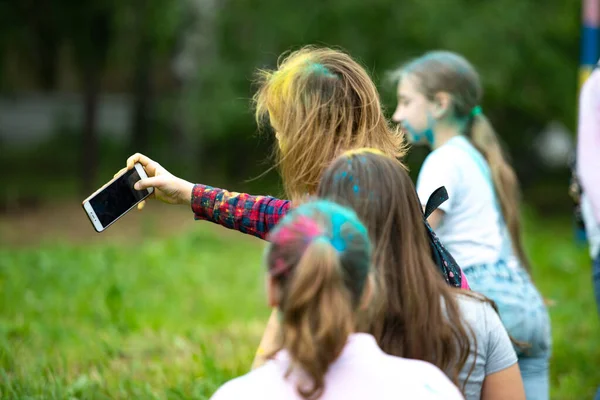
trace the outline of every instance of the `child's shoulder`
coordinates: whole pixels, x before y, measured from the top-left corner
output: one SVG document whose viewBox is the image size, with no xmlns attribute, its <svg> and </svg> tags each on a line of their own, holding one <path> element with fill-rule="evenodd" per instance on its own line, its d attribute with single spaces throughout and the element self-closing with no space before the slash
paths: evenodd
<svg viewBox="0 0 600 400">
<path fill-rule="evenodd" d="M 424 160 L 422 168 L 433 168 L 438 169 L 443 168 L 449 166 L 456 166 L 458 161 L 464 158 L 464 151 L 458 146 L 453 145 L 450 143 L 448 143 L 436 149 L 435 149 L 428 154 Z M 461 140 L 458 137 L 456 140 L 457 141 Z"/>
<path fill-rule="evenodd" d="M 409 380 L 411 376 L 419 378 L 420 377 L 427 377 L 445 376 L 441 370 L 436 366 L 428 362 L 420 360 L 386 355 L 386 363 L 387 361 L 386 369 L 394 375 L 400 375 Z"/>
<path fill-rule="evenodd" d="M 468 322 L 472 322 L 483 321 L 488 314 L 495 311 L 485 299 L 474 292 L 469 292 L 465 293 L 456 293 L 456 300 L 463 316 Z"/>
<path fill-rule="evenodd" d="M 490 336 L 490 333 L 503 326 L 500 317 L 489 301 L 473 292 L 469 292 L 469 294 L 457 294 L 457 300 L 463 317 L 469 326 L 473 329 L 474 333 L 478 338 L 478 345 L 485 343 Z"/>
<path fill-rule="evenodd" d="M 463 399 L 458 389 L 443 372 L 436 366 L 426 361 L 389 356 L 388 367 L 392 368 L 393 374 L 398 376 L 388 380 L 391 385 L 401 385 L 403 394 L 405 398 L 433 399 Z"/>
<path fill-rule="evenodd" d="M 279 369 L 271 362 L 267 362 L 265 365 L 227 382 L 218 389 L 211 398 L 211 400 L 224 400 L 246 398 L 253 398 L 253 395 L 261 394 L 261 396 L 266 395 L 267 388 L 273 387 L 274 382 L 278 382 L 276 378 Z"/>
</svg>

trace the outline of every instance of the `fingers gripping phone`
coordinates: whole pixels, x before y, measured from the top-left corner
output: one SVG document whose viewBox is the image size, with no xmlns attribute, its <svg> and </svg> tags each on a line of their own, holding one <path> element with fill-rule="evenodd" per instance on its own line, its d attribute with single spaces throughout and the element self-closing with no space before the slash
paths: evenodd
<svg viewBox="0 0 600 400">
<path fill-rule="evenodd" d="M 152 187 L 141 190 L 134 189 L 134 184 L 138 181 L 148 177 L 144 169 L 141 164 L 136 163 L 133 169 L 124 172 L 114 178 L 82 202 L 82 205 L 96 231 L 102 232 L 133 208 L 140 202 L 154 192 Z"/>
</svg>

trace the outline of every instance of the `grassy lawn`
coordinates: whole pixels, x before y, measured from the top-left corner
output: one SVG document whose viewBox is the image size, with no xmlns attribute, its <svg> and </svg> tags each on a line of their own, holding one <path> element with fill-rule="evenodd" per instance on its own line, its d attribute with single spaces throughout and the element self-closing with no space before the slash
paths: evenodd
<svg viewBox="0 0 600 400">
<path fill-rule="evenodd" d="M 98 398 L 208 398 L 223 381 L 248 370 L 269 312 L 264 305 L 260 245 L 250 240 L 238 241 L 233 247 L 205 225 L 185 236 L 147 241 L 140 245 L 49 245 L 33 250 L 1 250 L 0 255 L 0 398 Z"/>
<path fill-rule="evenodd" d="M 13 399 L 98 399 L 117 398 L 203 399 L 209 397 L 221 383 L 248 370 L 269 312 L 264 305 L 263 272 L 261 264 L 262 243 L 252 240 L 231 240 L 232 236 L 206 223 L 196 223 L 188 234 L 165 238 L 152 237 L 140 243 L 92 243 L 50 242 L 34 248 L 4 248 L 0 250 L 0 398 Z M 535 278 L 545 296 L 556 303 L 551 309 L 553 325 L 552 399 L 591 399 L 596 386 L 600 384 L 600 330 L 590 282 L 590 263 L 585 249 L 574 247 L 568 222 L 529 219 L 527 244 L 534 258 Z"/>
</svg>

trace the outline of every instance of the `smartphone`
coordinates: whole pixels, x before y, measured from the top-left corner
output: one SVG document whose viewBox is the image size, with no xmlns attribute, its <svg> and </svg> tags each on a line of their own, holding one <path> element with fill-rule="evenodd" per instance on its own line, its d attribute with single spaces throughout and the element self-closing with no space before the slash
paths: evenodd
<svg viewBox="0 0 600 400">
<path fill-rule="evenodd" d="M 136 163 L 133 169 L 124 172 L 114 178 L 82 202 L 83 208 L 96 231 L 102 232 L 133 208 L 140 202 L 153 193 L 153 188 L 149 188 L 141 190 L 134 189 L 134 184 L 138 181 L 148 177 L 144 169 L 141 164 Z"/>
</svg>

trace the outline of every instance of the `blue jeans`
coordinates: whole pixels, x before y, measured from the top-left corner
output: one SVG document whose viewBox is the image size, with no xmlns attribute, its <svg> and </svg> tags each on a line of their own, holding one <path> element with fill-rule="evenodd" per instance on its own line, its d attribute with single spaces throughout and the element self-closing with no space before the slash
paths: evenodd
<svg viewBox="0 0 600 400">
<path fill-rule="evenodd" d="M 600 314 L 600 253 L 598 254 L 597 254 L 593 261 L 592 271 L 594 287 L 595 294 L 597 307 L 598 307 L 598 311 Z"/>
<path fill-rule="evenodd" d="M 509 334 L 517 341 L 527 343 L 526 348 L 515 348 L 524 385 L 527 400 L 549 400 L 549 360 L 551 352 L 551 333 L 550 318 L 542 297 L 534 286 L 525 270 L 518 265 L 510 266 L 503 261 L 497 263 L 467 267 L 463 270 L 468 279 L 471 289 L 485 295 L 497 304 L 500 316 Z"/>
<path fill-rule="evenodd" d="M 596 255 L 593 261 L 592 270 L 593 281 L 596 300 L 596 304 L 598 308 L 598 312 L 600 313 L 600 253 Z M 595 396 L 595 400 L 600 400 L 600 387 L 599 387 Z"/>
</svg>

